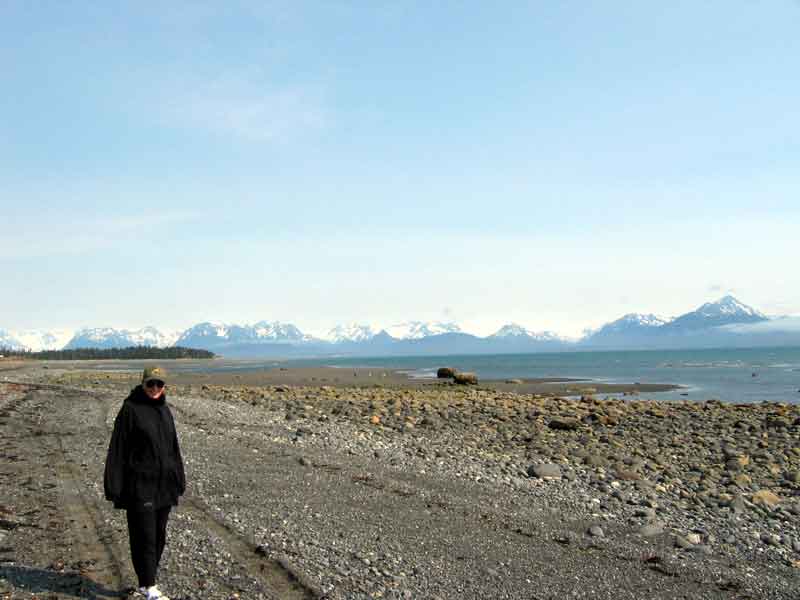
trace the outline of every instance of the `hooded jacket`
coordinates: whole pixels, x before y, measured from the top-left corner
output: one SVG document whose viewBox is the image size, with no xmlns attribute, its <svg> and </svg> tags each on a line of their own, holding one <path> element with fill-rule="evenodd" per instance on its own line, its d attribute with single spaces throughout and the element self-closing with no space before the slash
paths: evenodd
<svg viewBox="0 0 800 600">
<path fill-rule="evenodd" d="M 116 418 L 105 465 L 104 486 L 106 499 L 113 502 L 115 508 L 139 511 L 153 510 L 178 504 L 178 497 L 185 492 L 185 480 L 184 467 L 173 418 L 167 405 L 165 393 L 157 400 L 149 399 L 141 385 L 133 389 L 126 399 Z"/>
</svg>

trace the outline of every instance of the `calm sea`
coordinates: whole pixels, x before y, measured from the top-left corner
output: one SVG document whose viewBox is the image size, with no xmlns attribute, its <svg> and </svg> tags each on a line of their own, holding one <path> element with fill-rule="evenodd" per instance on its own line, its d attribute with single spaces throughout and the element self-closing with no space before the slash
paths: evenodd
<svg viewBox="0 0 800 600">
<path fill-rule="evenodd" d="M 477 373 L 480 379 L 539 378 L 574 378 L 613 383 L 661 383 L 681 385 L 681 389 L 669 392 L 649 393 L 645 397 L 704 401 L 712 398 L 735 403 L 764 401 L 800 403 L 800 348 L 759 348 L 753 349 L 638 351 L 601 351 L 524 354 L 360 358 L 335 358 L 327 357 L 281 361 L 273 359 L 224 359 L 205 362 L 194 361 L 171 367 L 178 371 L 231 372 L 255 371 L 286 366 L 380 367 L 400 370 L 419 378 L 435 378 L 438 367 L 447 366 Z M 118 370 L 119 365 L 109 364 L 97 367 Z"/>
<path fill-rule="evenodd" d="M 704 400 L 714 398 L 729 402 L 756 402 L 767 401 L 800 403 L 800 348 L 760 348 L 756 349 L 578 352 L 504 355 L 482 355 L 425 357 L 346 358 L 290 361 L 297 366 L 327 365 L 344 367 L 365 366 L 400 369 L 415 377 L 435 377 L 437 367 L 451 366 L 462 370 L 476 372 L 481 379 L 531 378 L 552 377 L 581 378 L 610 383 L 666 383 L 684 386 L 681 390 L 648 394 L 655 398 Z"/>
</svg>

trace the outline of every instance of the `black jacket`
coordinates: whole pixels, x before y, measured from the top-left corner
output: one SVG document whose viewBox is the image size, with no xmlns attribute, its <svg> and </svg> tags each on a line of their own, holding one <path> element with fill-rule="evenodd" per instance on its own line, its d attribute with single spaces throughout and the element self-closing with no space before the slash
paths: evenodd
<svg viewBox="0 0 800 600">
<path fill-rule="evenodd" d="M 178 504 L 178 497 L 185 492 L 185 480 L 184 467 L 172 415 L 166 403 L 165 393 L 156 401 L 147 396 L 141 386 L 136 386 L 126 399 L 116 418 L 107 456 L 104 479 L 105 497 L 114 503 L 114 507 L 132 510 L 152 510 Z"/>
</svg>

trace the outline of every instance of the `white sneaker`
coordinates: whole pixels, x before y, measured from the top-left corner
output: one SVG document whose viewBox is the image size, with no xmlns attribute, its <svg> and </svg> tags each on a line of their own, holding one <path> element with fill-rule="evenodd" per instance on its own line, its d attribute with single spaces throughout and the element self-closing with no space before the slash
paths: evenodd
<svg viewBox="0 0 800 600">
<path fill-rule="evenodd" d="M 148 588 L 139 588 L 145 591 L 147 600 L 171 600 L 166 596 L 155 586 L 152 586 Z"/>
</svg>

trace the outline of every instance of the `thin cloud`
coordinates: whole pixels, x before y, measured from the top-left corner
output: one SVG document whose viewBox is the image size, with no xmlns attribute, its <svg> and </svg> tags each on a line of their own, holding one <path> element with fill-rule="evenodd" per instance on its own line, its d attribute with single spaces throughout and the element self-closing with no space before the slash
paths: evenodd
<svg viewBox="0 0 800 600">
<path fill-rule="evenodd" d="M 723 326 L 723 328 L 735 333 L 743 334 L 770 333 L 800 333 L 800 317 L 784 317 L 756 323 L 740 324 L 734 324 Z"/>
<path fill-rule="evenodd" d="M 196 212 L 161 212 L 163 213 L 136 215 L 125 215 L 110 217 L 83 217 L 79 223 L 69 220 L 32 223 L 17 228 L 0 239 L 0 261 L 24 258 L 30 258 L 69 254 L 80 254 L 112 246 L 145 228 L 151 229 L 157 226 L 175 225 L 199 219 L 204 215 Z"/>
<path fill-rule="evenodd" d="M 183 128 L 207 131 L 216 134 L 254 141 L 285 141 L 324 128 L 328 120 L 328 113 L 324 106 L 322 90 L 316 85 L 289 85 L 280 87 L 269 84 L 262 73 L 241 73 L 223 75 L 209 81 L 184 82 L 179 88 L 171 84 L 154 91 L 150 104 L 158 109 L 165 124 Z"/>
</svg>

